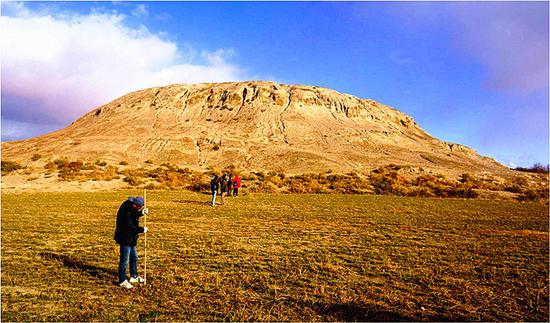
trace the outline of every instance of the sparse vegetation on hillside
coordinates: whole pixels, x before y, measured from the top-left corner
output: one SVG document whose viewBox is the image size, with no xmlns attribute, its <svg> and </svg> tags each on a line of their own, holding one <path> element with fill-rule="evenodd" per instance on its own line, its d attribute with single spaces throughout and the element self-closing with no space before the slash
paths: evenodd
<svg viewBox="0 0 550 323">
<path fill-rule="evenodd" d="M 465 173 L 456 180 L 446 178 L 442 175 L 426 172 L 411 171 L 406 167 L 395 165 L 380 167 L 365 173 L 350 172 L 345 174 L 338 174 L 331 171 L 316 174 L 312 173 L 288 176 L 282 171 L 244 171 L 233 165 L 221 167 L 209 166 L 206 171 L 193 170 L 168 163 L 157 166 L 150 164 L 141 168 L 124 167 L 120 169 L 100 160 L 92 162 L 72 161 L 64 157 L 47 162 L 45 168 L 50 172 L 57 171 L 60 179 L 64 181 L 107 181 L 121 179 L 130 187 L 145 187 L 151 189 L 183 189 L 198 192 L 209 192 L 209 182 L 213 174 L 238 174 L 242 180 L 242 189 L 247 192 L 282 193 L 310 193 L 323 194 L 327 193 L 388 195 L 434 197 L 477 198 L 480 191 L 511 192 L 521 201 L 548 201 L 548 174 L 535 173 L 522 175 L 520 172 L 516 177 L 506 180 L 487 175 L 482 176 Z M 3 162 L 3 175 L 16 170 L 18 164 L 11 162 Z M 118 165 L 128 166 L 128 162 L 122 161 Z"/>
</svg>

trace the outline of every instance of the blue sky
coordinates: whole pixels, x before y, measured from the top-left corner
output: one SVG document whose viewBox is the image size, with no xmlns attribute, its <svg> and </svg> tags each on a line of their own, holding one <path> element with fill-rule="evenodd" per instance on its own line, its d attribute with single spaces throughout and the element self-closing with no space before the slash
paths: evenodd
<svg viewBox="0 0 550 323">
<path fill-rule="evenodd" d="M 270 80 L 287 84 L 301 84 L 322 86 L 389 105 L 413 117 L 421 127 L 439 139 L 466 145 L 508 166 L 530 166 L 535 163 L 547 164 L 549 152 L 548 127 L 548 55 L 548 2 L 2 2 L 2 140 L 14 140 L 32 137 L 64 127 L 86 112 L 133 90 L 166 84 L 250 80 Z"/>
</svg>

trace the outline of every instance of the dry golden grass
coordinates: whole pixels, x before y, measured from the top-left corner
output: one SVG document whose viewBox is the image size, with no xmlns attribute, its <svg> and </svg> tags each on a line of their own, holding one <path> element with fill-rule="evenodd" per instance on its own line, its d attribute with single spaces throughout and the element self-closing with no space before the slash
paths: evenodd
<svg viewBox="0 0 550 323">
<path fill-rule="evenodd" d="M 210 207 L 208 194 L 176 191 L 148 191 L 148 205 L 152 211 L 146 222 L 150 229 L 147 238 L 147 285 L 125 290 L 117 286 L 118 247 L 112 239 L 118 205 L 129 196 L 142 193 L 136 190 L 107 193 L 60 193 L 2 194 L 2 321 L 358 321 L 473 321 L 548 321 L 548 204 L 505 201 L 420 198 L 362 195 L 297 195 L 255 194 L 227 199 L 227 206 Z M 139 267 L 143 271 L 143 242 L 141 238 L 137 249 L 141 255 Z"/>
</svg>

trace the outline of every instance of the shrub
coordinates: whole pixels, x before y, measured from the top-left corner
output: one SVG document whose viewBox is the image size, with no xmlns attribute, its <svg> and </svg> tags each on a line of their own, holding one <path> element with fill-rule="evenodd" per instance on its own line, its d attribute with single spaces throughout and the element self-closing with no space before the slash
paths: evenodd
<svg viewBox="0 0 550 323">
<path fill-rule="evenodd" d="M 225 167 L 224 168 L 223 172 L 226 173 L 231 174 L 235 174 L 237 171 L 237 167 L 235 165 L 231 164 L 232 165 L 229 165 Z"/>
<path fill-rule="evenodd" d="M 472 189 L 482 189 L 497 190 L 501 190 L 502 188 L 500 184 L 496 183 L 494 178 L 481 178 L 474 175 L 469 174 L 465 173 L 467 174 L 462 174 L 459 180 L 465 187 Z"/>
<path fill-rule="evenodd" d="M 549 196 L 549 192 L 547 188 L 540 188 L 538 189 L 528 189 L 522 192 L 517 198 L 520 201 L 531 201 L 544 202 L 548 203 Z"/>
<path fill-rule="evenodd" d="M 88 162 L 84 162 L 82 166 L 81 165 L 81 170 L 94 170 L 98 168 L 92 163 Z"/>
<path fill-rule="evenodd" d="M 276 186 L 279 187 L 283 187 L 284 183 L 282 179 L 278 176 L 275 175 L 277 174 L 271 175 L 268 174 L 268 176 L 264 178 L 264 182 L 270 182 Z"/>
<path fill-rule="evenodd" d="M 279 191 L 277 186 L 274 184 L 270 182 L 261 182 L 258 188 L 258 189 L 260 192 L 271 193 L 275 193 Z"/>
<path fill-rule="evenodd" d="M 196 192 L 200 192 L 209 191 L 210 189 L 210 183 L 208 182 L 193 182 L 185 188 L 187 188 L 189 190 Z"/>
<path fill-rule="evenodd" d="M 39 154 L 34 154 L 31 159 L 32 161 L 36 161 L 40 159 L 42 156 Z"/>
<path fill-rule="evenodd" d="M 48 161 L 45 165 L 44 167 L 49 170 L 54 170 L 58 167 L 57 166 L 54 162 L 50 161 Z"/>
<path fill-rule="evenodd" d="M 143 184 L 144 183 L 142 179 L 140 177 L 133 175 L 129 174 L 125 176 L 123 180 L 132 186 L 138 186 Z"/>
<path fill-rule="evenodd" d="M 81 170 L 83 166 L 83 162 L 79 161 L 72 161 L 67 164 L 67 166 L 69 169 L 77 171 Z"/>
<path fill-rule="evenodd" d="M 11 161 L 1 161 L 1 171 L 2 175 L 5 175 L 14 171 L 24 168 L 24 167 L 17 162 Z"/>
<path fill-rule="evenodd" d="M 289 192 L 294 193 L 306 193 L 308 190 L 305 186 L 303 182 L 295 181 L 294 181 L 290 183 Z"/>
<path fill-rule="evenodd" d="M 62 158 L 58 158 L 53 161 L 54 164 L 57 169 L 62 169 L 62 168 L 67 166 L 69 162 L 67 158 L 65 157 L 60 157 Z"/>
<path fill-rule="evenodd" d="M 210 175 L 208 176 L 218 175 L 218 177 L 221 173 L 221 171 L 219 167 L 213 166 L 208 166 L 207 168 L 207 172 L 206 173 Z"/>
<path fill-rule="evenodd" d="M 167 168 L 167 169 L 176 171 L 180 169 L 175 165 L 171 163 L 167 162 L 163 163 L 159 166 L 163 167 Z"/>
<path fill-rule="evenodd" d="M 518 193 L 522 192 L 522 187 L 520 185 L 512 183 L 504 188 L 504 190 L 510 192 L 514 193 Z"/>
<path fill-rule="evenodd" d="M 255 175 L 256 179 L 260 181 L 263 181 L 265 177 L 265 173 L 261 171 L 257 172 L 254 172 L 251 174 Z"/>
<path fill-rule="evenodd" d="M 406 195 L 407 193 L 406 187 L 404 185 L 406 182 L 405 178 L 397 173 L 398 172 L 393 170 L 388 172 L 379 169 L 379 170 L 373 172 L 369 178 L 370 183 L 373 187 L 376 194 L 387 194 L 402 195 Z"/>
<path fill-rule="evenodd" d="M 529 186 L 528 180 L 524 177 L 522 176 L 518 176 L 516 177 L 515 177 L 511 180 L 506 181 L 504 185 L 504 190 L 507 191 L 515 193 L 520 193 L 524 190 L 528 188 Z"/>
<path fill-rule="evenodd" d="M 549 172 L 549 165 L 544 166 L 544 165 L 539 163 L 535 163 L 533 166 L 528 168 L 520 167 L 515 168 L 515 170 L 525 172 L 540 173 L 544 173 L 548 174 Z"/>
<path fill-rule="evenodd" d="M 109 181 L 121 178 L 118 174 L 118 168 L 117 168 L 113 166 L 107 166 L 105 170 L 101 171 L 99 170 L 95 170 L 87 176 L 92 180 L 96 180 Z"/>
<path fill-rule="evenodd" d="M 119 164 L 119 165 L 124 166 L 130 165 L 129 164 L 129 163 L 125 161 L 121 161 Z"/>
</svg>

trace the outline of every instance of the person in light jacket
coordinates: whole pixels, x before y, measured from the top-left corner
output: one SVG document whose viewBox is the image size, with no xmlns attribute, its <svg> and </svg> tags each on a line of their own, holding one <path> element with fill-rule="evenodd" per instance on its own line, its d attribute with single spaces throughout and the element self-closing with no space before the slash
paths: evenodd
<svg viewBox="0 0 550 323">
<path fill-rule="evenodd" d="M 212 199 L 211 205 L 214 206 L 216 205 L 216 197 L 218 192 L 219 186 L 219 178 L 217 175 L 213 175 L 215 176 L 211 179 L 210 184 L 211 189 Z"/>
</svg>

